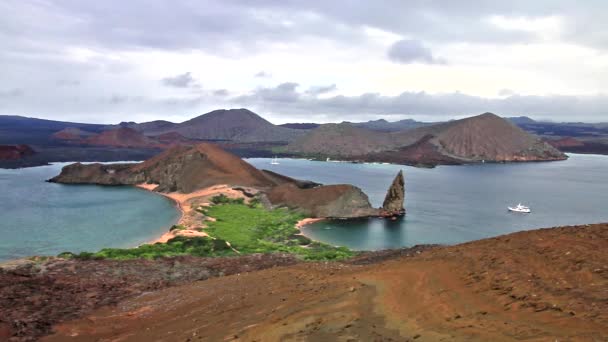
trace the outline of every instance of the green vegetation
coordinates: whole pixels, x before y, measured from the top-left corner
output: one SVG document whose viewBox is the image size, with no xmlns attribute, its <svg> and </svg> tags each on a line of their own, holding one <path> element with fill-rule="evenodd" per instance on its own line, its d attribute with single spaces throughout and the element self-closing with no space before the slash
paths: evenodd
<svg viewBox="0 0 608 342">
<path fill-rule="evenodd" d="M 205 214 L 217 220 L 208 222 L 205 230 L 211 237 L 199 237 L 191 238 L 178 236 L 165 243 L 158 243 L 151 245 L 143 245 L 136 248 L 121 249 L 117 248 L 107 248 L 95 253 L 85 252 L 77 254 L 66 252 L 58 256 L 65 258 L 90 259 L 117 259 L 122 260 L 138 258 L 152 258 L 186 255 L 205 257 L 227 256 L 241 254 L 282 252 L 295 254 L 306 260 L 338 260 L 352 257 L 354 253 L 346 248 L 330 246 L 322 243 L 312 241 L 299 233 L 295 226 L 297 222 L 303 218 L 302 214 L 283 208 L 279 209 L 267 210 L 256 200 L 252 200 L 249 204 L 245 204 L 243 199 L 232 199 L 223 195 L 212 198 L 213 206 L 204 209 Z M 175 225 L 170 230 L 180 230 L 186 228 L 180 225 Z M 226 241 L 230 242 L 229 246 Z"/>
<path fill-rule="evenodd" d="M 212 206 L 206 210 L 208 215 L 215 218 L 215 222 L 208 222 L 208 226 L 205 230 L 210 236 L 229 241 L 232 247 L 242 253 L 261 253 L 280 252 L 293 253 L 301 256 L 307 260 L 333 260 L 347 258 L 355 254 L 346 248 L 340 247 L 334 247 L 317 242 L 313 242 L 309 239 L 301 235 L 297 235 L 298 231 L 295 227 L 296 223 L 304 217 L 300 214 L 286 209 L 280 209 L 266 210 L 259 205 L 229 204 Z"/>
<path fill-rule="evenodd" d="M 152 258 L 186 255 L 198 256 L 203 257 L 237 255 L 227 244 L 224 240 L 201 237 L 190 238 L 177 236 L 166 243 L 160 243 L 143 245 L 136 248 L 121 249 L 119 248 L 106 248 L 96 253 L 84 252 L 77 254 L 66 252 L 59 254 L 58 257 L 69 258 L 73 258 L 86 260 L 91 259 L 117 259 L 122 260 L 139 258 L 143 258 L 154 259 Z"/>
<path fill-rule="evenodd" d="M 186 227 L 182 225 L 173 225 L 169 230 L 169 231 L 178 230 L 186 230 Z"/>
<path fill-rule="evenodd" d="M 223 194 L 219 194 L 221 195 L 214 196 L 211 200 L 212 203 L 217 205 L 220 204 L 244 204 L 244 199 L 242 198 L 233 199 Z"/>
</svg>

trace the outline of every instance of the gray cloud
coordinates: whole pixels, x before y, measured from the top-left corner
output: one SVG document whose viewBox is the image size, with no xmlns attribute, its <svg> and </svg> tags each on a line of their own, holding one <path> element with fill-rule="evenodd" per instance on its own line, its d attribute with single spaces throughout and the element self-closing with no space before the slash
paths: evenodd
<svg viewBox="0 0 608 342">
<path fill-rule="evenodd" d="M 196 85 L 196 80 L 192 77 L 191 72 L 186 72 L 186 73 L 168 77 L 161 79 L 161 83 L 166 86 L 172 87 L 183 88 L 187 88 Z"/>
<path fill-rule="evenodd" d="M 216 89 L 218 90 L 215 90 L 211 93 L 215 96 L 222 97 L 228 96 L 229 95 L 229 91 L 226 89 Z"/>
<path fill-rule="evenodd" d="M 434 57 L 430 49 L 425 46 L 419 40 L 408 40 L 404 39 L 396 42 L 389 48 L 387 54 L 390 59 L 395 62 L 408 64 L 417 62 L 431 64 L 446 64 L 446 61 L 441 58 Z"/>
<path fill-rule="evenodd" d="M 237 59 L 254 55 L 277 46 L 295 45 L 303 42 L 328 43 L 334 49 L 375 46 L 366 33 L 372 28 L 425 43 L 417 49 L 397 49 L 393 54 L 396 61 L 441 62 L 433 52 L 450 43 L 522 44 L 533 43 L 543 40 L 534 30 L 505 30 L 492 24 L 487 18 L 495 15 L 533 20 L 555 15 L 563 23 L 558 38 L 562 41 L 592 48 L 602 55 L 608 51 L 608 2 L 603 0 L 572 1 L 568 0 L 515 0 L 507 2 L 479 0 L 448 1 L 396 0 L 373 2 L 362 0 L 320 0 L 298 1 L 260 0 L 253 2 L 237 0 L 165 0 L 100 1 L 52 0 L 38 1 L 0 0 L 0 85 L 1 114 L 26 114 L 64 119 L 99 121 L 99 113 L 107 113 L 109 122 L 120 121 L 125 114 L 144 117 L 167 118 L 177 112 L 189 117 L 191 112 L 242 103 L 277 115 L 305 115 L 329 113 L 348 120 L 351 115 L 465 115 L 489 110 L 509 114 L 522 114 L 564 117 L 568 115 L 586 120 L 600 120 L 606 117 L 605 95 L 583 97 L 553 96 L 520 96 L 503 92 L 500 99 L 487 99 L 458 93 L 438 95 L 411 92 L 395 96 L 384 96 L 372 92 L 358 96 L 330 96 L 335 89 L 326 89 L 322 86 L 299 91 L 297 83 L 286 83 L 274 88 L 259 88 L 244 96 L 230 97 L 231 92 L 220 90 L 206 92 L 188 80 L 189 73 L 166 78 L 171 86 L 192 88 L 188 98 L 144 98 L 130 101 L 132 89 L 146 88 L 149 97 L 156 90 L 149 86 L 149 79 L 138 79 L 136 55 L 162 51 L 173 53 L 199 51 L 225 58 Z M 54 80 L 73 82 L 71 88 Z M 112 100 L 110 90 L 120 94 Z"/>
<path fill-rule="evenodd" d="M 309 117 L 313 115 L 346 118 L 354 120 L 356 116 L 363 117 L 406 116 L 411 117 L 435 117 L 443 119 L 473 115 L 489 111 L 506 116 L 526 115 L 542 119 L 583 120 L 597 121 L 598 118 L 605 118 L 608 111 L 608 95 L 584 96 L 528 96 L 514 95 L 504 98 L 486 98 L 459 93 L 431 94 L 424 92 L 404 92 L 395 96 L 386 96 L 376 93 L 367 93 L 357 96 L 346 96 L 340 95 L 324 98 L 297 91 L 297 84 L 290 82 L 281 84 L 273 88 L 259 88 L 246 95 L 231 98 L 231 105 L 245 106 L 283 116 L 298 116 Z"/>
<path fill-rule="evenodd" d="M 270 78 L 273 76 L 269 73 L 264 71 L 260 71 L 254 75 L 254 77 L 259 78 Z"/>
<path fill-rule="evenodd" d="M 306 94 L 313 95 L 319 95 L 333 92 L 337 90 L 337 86 L 334 84 L 330 84 L 332 85 L 322 86 L 314 86 L 310 88 L 306 91 Z"/>
<path fill-rule="evenodd" d="M 33 2 L 6 0 L 0 6 L 0 35 L 4 50 L 53 50 L 54 46 L 81 46 L 93 48 L 130 50 L 146 48 L 171 50 L 184 49 L 199 49 L 210 53 L 236 56 L 243 52 L 252 53 L 270 42 L 293 42 L 306 37 L 350 43 L 366 39 L 363 33 L 365 28 L 370 27 L 430 42 L 451 42 L 524 43 L 538 39 L 535 33 L 518 30 L 504 30 L 489 23 L 487 18 L 493 14 L 534 19 L 558 15 L 564 18 L 563 39 L 601 49 L 608 48 L 608 24 L 605 19 L 608 3 L 602 0 L 592 0 L 577 3 L 569 0 L 517 0 L 506 2 L 477 0 L 451 1 L 395 0 L 376 2 L 360 0 L 325 0 L 291 1 L 263 0 L 252 2 L 233 0 L 180 1 L 108 0 L 96 3 L 68 0 Z"/>
</svg>

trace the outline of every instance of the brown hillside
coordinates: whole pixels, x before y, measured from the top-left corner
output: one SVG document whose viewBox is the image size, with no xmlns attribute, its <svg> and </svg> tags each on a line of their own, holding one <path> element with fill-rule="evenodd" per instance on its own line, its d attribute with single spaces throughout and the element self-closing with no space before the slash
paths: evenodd
<svg viewBox="0 0 608 342">
<path fill-rule="evenodd" d="M 287 146 L 287 152 L 309 155 L 316 155 L 340 157 L 365 155 L 366 154 L 378 152 L 392 148 L 394 144 L 389 134 L 356 127 L 348 123 L 343 123 L 339 124 L 325 124 L 311 131 L 303 137 L 299 138 Z"/>
<path fill-rule="evenodd" d="M 156 191 L 176 191 L 187 193 L 214 185 L 221 184 L 238 185 L 264 188 L 275 185 L 263 173 L 240 158 L 212 144 L 202 143 L 192 147 L 180 147 L 172 148 L 151 159 L 133 167 L 129 172 L 136 173 L 142 173 L 146 175 L 146 180 L 151 183 L 160 184 Z"/>
<path fill-rule="evenodd" d="M 518 161 L 563 160 L 566 156 L 541 140 L 517 127 L 506 120 L 490 113 L 486 113 L 474 117 L 397 132 L 378 132 L 354 127 L 349 124 L 328 124 L 315 129 L 287 146 L 287 152 L 308 155 L 316 155 L 368 161 L 401 162 L 406 164 L 423 165 L 449 164 L 485 161 L 493 162 Z"/>
<path fill-rule="evenodd" d="M 160 147 L 157 142 L 145 136 L 141 133 L 131 128 L 121 127 L 121 128 L 105 131 L 97 135 L 89 137 L 84 142 L 91 145 L 121 147 L 157 148 Z"/>
<path fill-rule="evenodd" d="M 555 148 L 576 147 L 581 147 L 585 145 L 583 142 L 575 138 L 571 137 L 565 137 L 565 138 L 551 140 L 547 140 L 545 141 Z"/>
<path fill-rule="evenodd" d="M 167 127 L 163 129 L 156 128 L 150 131 L 146 131 L 145 127 L 141 126 L 146 134 L 157 134 L 169 132 L 177 132 L 185 137 L 195 139 L 246 142 L 286 142 L 306 133 L 299 130 L 276 126 L 254 113 L 246 109 L 237 109 L 223 110 L 213 111 L 199 116 L 187 121 Z"/>
<path fill-rule="evenodd" d="M 35 152 L 30 146 L 26 145 L 0 145 L 0 160 L 15 160 L 19 159 L 35 154 Z"/>
<path fill-rule="evenodd" d="M 78 141 L 94 135 L 95 133 L 90 132 L 77 128 L 72 127 L 68 127 L 61 130 L 53 134 L 52 137 L 56 139 L 71 141 Z"/>
<path fill-rule="evenodd" d="M 544 229 L 517 233 L 454 246 L 396 251 L 369 252 L 346 263 L 301 263 L 246 273 L 232 271 L 230 275 L 140 294 L 145 289 L 157 289 L 165 284 L 157 278 L 160 273 L 177 282 L 199 269 L 210 270 L 197 259 L 178 259 L 171 263 L 164 260 L 117 262 L 89 260 L 84 262 L 58 261 L 43 268 L 46 272 L 37 271 L 36 267 L 25 268 L 13 273 L 0 274 L 7 286 L 0 288 L 0 300 L 5 297 L 5 313 L 11 323 L 34 317 L 35 324 L 16 326 L 28 333 L 61 320 L 85 313 L 94 307 L 126 297 L 120 304 L 101 308 L 79 319 L 54 326 L 54 334 L 45 341 L 109 341 L 192 340 L 225 341 L 534 341 L 606 341 L 608 337 L 608 267 L 608 225 L 597 225 Z M 263 260 L 256 262 L 250 258 L 243 258 L 242 265 L 264 265 Z M 36 307 L 46 314 L 34 316 L 24 308 Z M 64 293 L 72 300 L 64 302 L 58 294 Z M 241 258 L 230 258 L 223 262 L 235 262 Z M 128 281 L 115 281 L 117 274 Z M 41 300 L 27 301 L 33 295 Z M 46 291 L 49 287 L 61 292 Z"/>
<path fill-rule="evenodd" d="M 321 218 L 330 217 L 337 217 L 341 218 L 358 217 L 375 216 L 379 215 L 379 211 L 371 207 L 368 197 L 358 188 L 349 184 L 330 185 L 304 189 L 298 188 L 295 184 L 287 183 L 275 187 L 267 193 L 268 200 L 275 206 L 285 206 L 299 210 L 308 216 Z"/>
<path fill-rule="evenodd" d="M 511 161 L 544 160 L 565 159 L 563 154 L 538 138 L 528 133 L 506 120 L 492 113 L 486 113 L 477 116 L 442 124 L 440 130 L 435 135 L 437 144 L 449 155 L 468 160 Z"/>
<path fill-rule="evenodd" d="M 72 184 L 131 185 L 143 183 L 159 184 L 155 191 L 190 193 L 197 190 L 220 184 L 248 186 L 264 189 L 276 185 L 265 174 L 236 156 L 231 154 L 212 144 L 202 143 L 193 147 L 181 146 L 170 148 L 156 156 L 142 163 L 136 164 L 92 164 L 84 165 L 80 163 L 71 164 L 63 168 L 61 174 L 51 179 L 52 182 Z"/>
</svg>

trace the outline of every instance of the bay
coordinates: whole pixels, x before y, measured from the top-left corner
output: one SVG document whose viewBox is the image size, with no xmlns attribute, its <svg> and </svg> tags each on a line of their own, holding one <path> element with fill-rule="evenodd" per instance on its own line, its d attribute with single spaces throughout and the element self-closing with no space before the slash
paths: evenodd
<svg viewBox="0 0 608 342">
<path fill-rule="evenodd" d="M 368 219 L 352 221 L 326 221 L 303 227 L 304 234 L 319 241 L 360 250 L 373 250 L 411 246 L 418 244 L 455 244 L 530 229 L 568 225 L 608 222 L 608 156 L 571 154 L 569 160 L 556 162 L 497 164 L 480 164 L 460 166 L 440 166 L 433 169 L 425 169 L 399 165 L 377 164 L 360 164 L 314 161 L 295 159 L 280 159 L 278 165 L 270 165 L 270 159 L 257 158 L 247 159 L 256 167 L 281 173 L 295 178 L 306 179 L 326 184 L 348 183 L 358 186 L 367 194 L 375 207 L 381 206 L 388 187 L 399 170 L 404 170 L 406 189 L 406 217 L 396 222 L 382 219 Z M 532 214 L 520 214 L 507 211 L 507 207 L 521 203 L 531 207 Z"/>
<path fill-rule="evenodd" d="M 0 261 L 36 255 L 54 255 L 66 251 L 78 252 L 83 251 L 96 251 L 105 247 L 133 247 L 149 241 L 165 232 L 179 217 L 179 212 L 172 201 L 166 198 L 141 189 L 121 186 L 67 185 L 48 183 L 44 181 L 58 174 L 63 166 L 70 163 L 58 163 L 53 165 L 12 170 L 0 169 Z"/>
</svg>

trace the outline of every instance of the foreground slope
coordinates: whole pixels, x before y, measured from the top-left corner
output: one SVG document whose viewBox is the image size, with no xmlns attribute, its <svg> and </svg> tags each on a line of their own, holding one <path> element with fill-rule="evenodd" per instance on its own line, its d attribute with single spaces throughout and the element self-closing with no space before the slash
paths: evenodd
<svg viewBox="0 0 608 342">
<path fill-rule="evenodd" d="M 291 340 L 317 341 L 330 340 L 504 341 L 521 340 L 546 341 L 564 340 L 583 341 L 602 341 L 608 339 L 608 224 L 598 224 L 521 232 L 449 247 L 366 253 L 346 263 L 303 263 L 222 277 L 157 291 L 139 297 L 133 292 L 118 305 L 104 307 L 76 320 L 53 326 L 55 334 L 43 340 L 50 341 L 120 340 L 125 341 L 156 340 L 176 341 L 189 340 L 213 340 L 268 341 Z M 31 292 L 43 283 L 85 282 L 93 278 L 109 282 L 112 276 L 103 269 L 123 270 L 115 264 L 105 265 L 99 261 L 57 261 L 48 276 L 22 269 L 22 276 L 28 276 Z M 62 305 L 64 315 L 73 316 L 72 312 L 86 305 L 81 300 L 99 303 L 106 293 L 145 284 L 148 280 L 131 276 L 132 281 L 106 288 L 96 285 L 73 292 L 74 300 Z M 132 262 L 124 265 L 123 276 L 154 269 L 155 265 Z M 13 297 L 1 307 L 19 306 L 24 296 Z M 82 269 L 81 279 L 71 271 L 64 278 L 58 269 Z M 194 261 L 182 260 L 175 264 L 180 268 Z M 46 306 L 51 314 L 56 301 L 48 301 Z M 43 293 L 39 305 L 50 295 Z M 255 265 L 252 259 L 246 259 L 247 265 Z M 20 311 L 9 311 L 12 318 Z M 11 274 L 0 273 L 4 280 Z M 87 271 L 95 266 L 96 273 Z M 55 317 L 49 314 L 41 319 Z"/>
</svg>

